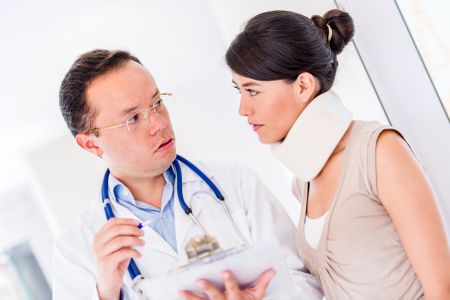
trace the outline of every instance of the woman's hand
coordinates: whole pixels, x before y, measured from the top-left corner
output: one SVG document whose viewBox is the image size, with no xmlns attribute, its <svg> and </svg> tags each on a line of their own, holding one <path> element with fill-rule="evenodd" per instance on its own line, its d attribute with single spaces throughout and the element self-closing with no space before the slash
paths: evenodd
<svg viewBox="0 0 450 300">
<path fill-rule="evenodd" d="M 236 280 L 230 272 L 224 272 L 224 281 L 225 291 L 221 291 L 209 282 L 205 280 L 199 280 L 198 284 L 208 296 L 207 298 L 194 295 L 194 294 L 188 291 L 184 291 L 180 292 L 180 296 L 187 300 L 261 300 L 264 296 L 268 285 L 276 273 L 274 269 L 270 269 L 261 274 L 260 276 L 253 286 L 243 290 L 240 289 Z"/>
</svg>

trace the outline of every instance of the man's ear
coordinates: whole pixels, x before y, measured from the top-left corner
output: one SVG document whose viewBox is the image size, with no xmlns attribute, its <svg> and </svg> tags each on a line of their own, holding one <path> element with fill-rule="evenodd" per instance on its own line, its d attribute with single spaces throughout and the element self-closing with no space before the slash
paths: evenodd
<svg viewBox="0 0 450 300">
<path fill-rule="evenodd" d="M 305 104 L 309 104 L 310 101 L 315 98 L 318 93 L 320 89 L 320 85 L 319 81 L 315 76 L 308 72 L 304 72 L 299 74 L 294 84 L 296 85 L 296 92 L 298 99 L 298 101 L 305 105 Z"/>
<path fill-rule="evenodd" d="M 99 157 L 101 157 L 103 153 L 102 149 L 97 145 L 92 135 L 93 134 L 82 133 L 78 133 L 75 137 L 77 144 L 84 149 L 90 152 Z"/>
</svg>

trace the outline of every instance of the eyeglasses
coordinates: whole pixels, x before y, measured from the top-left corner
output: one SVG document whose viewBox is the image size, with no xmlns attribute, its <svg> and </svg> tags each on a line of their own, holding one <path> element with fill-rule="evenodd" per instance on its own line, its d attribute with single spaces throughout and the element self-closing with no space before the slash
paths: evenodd
<svg viewBox="0 0 450 300">
<path fill-rule="evenodd" d="M 91 134 L 92 133 L 99 137 L 99 132 L 102 131 L 117 128 L 126 127 L 129 132 L 133 131 L 137 128 L 142 124 L 145 119 L 151 121 L 150 116 L 152 112 L 159 116 L 159 115 L 167 112 L 167 106 L 163 103 L 169 103 L 172 101 L 171 97 L 173 93 L 160 93 L 160 98 L 154 102 L 151 106 L 142 109 L 133 114 L 132 116 L 125 120 L 125 122 L 103 127 L 97 128 L 88 129 L 87 133 Z M 162 97 L 165 97 L 164 101 Z"/>
</svg>

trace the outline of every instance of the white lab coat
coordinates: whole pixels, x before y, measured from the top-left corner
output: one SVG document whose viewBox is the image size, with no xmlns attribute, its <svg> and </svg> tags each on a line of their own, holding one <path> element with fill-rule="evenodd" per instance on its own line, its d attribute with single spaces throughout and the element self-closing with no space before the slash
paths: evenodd
<svg viewBox="0 0 450 300">
<path fill-rule="evenodd" d="M 322 299 L 323 295 L 318 280 L 307 272 L 296 253 L 296 228 L 282 207 L 254 173 L 248 167 L 236 164 L 214 163 L 198 163 L 197 166 L 212 180 L 216 183 L 224 195 L 226 203 L 234 221 L 249 242 L 277 239 L 283 250 L 287 265 L 290 270 L 297 288 L 295 299 Z M 53 258 L 53 298 L 66 300 L 75 299 L 98 299 L 96 288 L 96 272 L 95 259 L 92 247 L 94 235 L 105 224 L 106 220 L 100 195 L 92 204 L 82 212 L 77 221 L 56 241 Z M 175 194 L 174 210 L 175 228 L 178 254 L 173 250 L 165 240 L 148 226 L 144 228 L 145 245 L 139 249 L 143 256 L 135 261 L 144 277 L 149 278 L 165 273 L 188 261 L 184 248 L 190 237 L 197 235 L 201 232 L 185 214 L 179 204 L 177 194 Z M 207 185 L 194 173 L 181 163 L 183 174 L 183 191 L 186 202 L 209 234 L 216 237 L 221 247 L 227 249 L 237 245 L 239 239 L 224 211 Z M 109 192 L 115 215 L 119 217 L 138 219 L 131 212 L 116 203 L 110 186 Z M 126 297 L 133 299 L 135 295 L 131 288 L 131 280 L 127 271 L 124 277 L 122 290 Z"/>
</svg>

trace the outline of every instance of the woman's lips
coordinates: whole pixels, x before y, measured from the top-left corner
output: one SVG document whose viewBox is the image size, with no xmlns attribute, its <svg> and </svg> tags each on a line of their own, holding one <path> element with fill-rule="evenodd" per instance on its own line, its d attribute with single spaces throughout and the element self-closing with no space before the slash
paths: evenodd
<svg viewBox="0 0 450 300">
<path fill-rule="evenodd" d="M 252 123 L 252 128 L 255 132 L 259 130 L 262 126 L 263 128 L 263 125 L 253 124 Z"/>
</svg>

